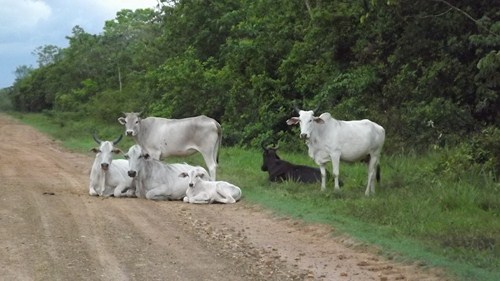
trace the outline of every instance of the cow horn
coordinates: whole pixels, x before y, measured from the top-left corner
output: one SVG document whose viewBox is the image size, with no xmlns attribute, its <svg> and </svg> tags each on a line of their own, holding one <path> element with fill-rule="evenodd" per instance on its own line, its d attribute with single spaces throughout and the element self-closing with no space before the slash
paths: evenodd
<svg viewBox="0 0 500 281">
<path fill-rule="evenodd" d="M 267 149 L 265 145 L 264 146 L 264 141 L 262 141 L 261 144 L 262 149 L 266 150 Z"/>
<path fill-rule="evenodd" d="M 293 106 L 294 110 L 298 113 L 300 112 L 300 110 L 297 106 L 295 102 L 293 102 Z"/>
<path fill-rule="evenodd" d="M 100 140 L 97 136 L 95 132 L 92 134 L 94 140 L 95 140 L 96 143 L 101 144 L 102 140 Z"/>
<path fill-rule="evenodd" d="M 116 139 L 113 141 L 113 145 L 114 145 L 118 144 L 121 140 L 123 136 L 121 133 L 120 136 Z"/>
<path fill-rule="evenodd" d="M 319 111 L 320 107 L 321 104 L 319 102 L 318 106 L 312 111 L 315 113 L 318 111 Z"/>
</svg>

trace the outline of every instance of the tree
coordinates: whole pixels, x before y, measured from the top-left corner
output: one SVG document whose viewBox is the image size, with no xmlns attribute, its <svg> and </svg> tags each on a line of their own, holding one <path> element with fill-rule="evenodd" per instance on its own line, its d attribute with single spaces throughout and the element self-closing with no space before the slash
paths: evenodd
<svg viewBox="0 0 500 281">
<path fill-rule="evenodd" d="M 61 49 L 58 47 L 54 45 L 45 45 L 37 48 L 31 53 L 39 58 L 37 58 L 38 65 L 39 67 L 43 67 L 57 62 L 57 61 L 61 59 Z"/>
<path fill-rule="evenodd" d="M 32 66 L 22 65 L 17 67 L 14 73 L 16 78 L 16 80 L 21 80 L 27 77 L 33 70 Z"/>
</svg>

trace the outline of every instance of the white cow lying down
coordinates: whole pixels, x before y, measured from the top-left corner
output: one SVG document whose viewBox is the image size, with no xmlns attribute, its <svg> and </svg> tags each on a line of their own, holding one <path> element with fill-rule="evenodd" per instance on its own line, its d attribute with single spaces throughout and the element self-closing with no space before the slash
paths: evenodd
<svg viewBox="0 0 500 281">
<path fill-rule="evenodd" d="M 188 178 L 189 182 L 189 187 L 186 192 L 186 195 L 182 201 L 189 203 L 204 204 L 210 204 L 214 202 L 225 203 L 234 203 L 240 199 L 242 194 L 241 190 L 239 187 L 224 181 L 216 181 L 204 180 L 208 178 L 205 171 L 202 167 L 196 167 L 196 168 L 188 172 L 179 173 L 179 177 Z"/>
<path fill-rule="evenodd" d="M 192 171 L 194 166 L 179 163 L 171 164 L 162 162 L 156 159 L 151 158 L 148 152 L 142 149 L 140 145 L 136 144 L 131 147 L 125 157 L 129 162 L 129 168 L 128 175 L 135 180 L 135 195 L 139 198 L 144 198 L 152 200 L 181 200 L 186 196 L 186 192 L 188 188 L 188 180 L 183 178 L 178 177 L 179 173 L 186 173 Z M 208 172 L 203 168 L 199 167 L 201 172 L 209 178 Z"/>
<path fill-rule="evenodd" d="M 93 136 L 95 141 L 99 144 L 99 147 L 90 149 L 96 154 L 91 170 L 89 182 L 89 194 L 93 196 L 105 196 L 105 197 L 113 195 L 117 197 L 125 196 L 130 197 L 134 197 L 134 188 L 133 179 L 129 177 L 127 173 L 129 164 L 127 160 L 123 159 L 119 159 L 113 160 L 113 153 L 116 154 L 122 152 L 113 146 L 121 140 L 121 136 L 113 141 L 103 141 L 99 139 L 94 134 Z"/>
</svg>

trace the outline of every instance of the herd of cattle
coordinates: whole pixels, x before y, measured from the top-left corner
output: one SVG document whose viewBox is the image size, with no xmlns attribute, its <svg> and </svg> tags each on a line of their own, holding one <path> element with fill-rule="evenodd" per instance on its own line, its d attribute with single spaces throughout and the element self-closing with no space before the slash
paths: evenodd
<svg viewBox="0 0 500 281">
<path fill-rule="evenodd" d="M 125 159 L 113 159 L 113 154 L 123 153 L 115 145 L 122 140 L 122 135 L 112 141 L 102 141 L 94 133 L 93 138 L 100 146 L 92 149 L 96 154 L 90 174 L 89 195 L 96 196 L 135 197 L 156 200 L 182 200 L 188 203 L 234 203 L 241 199 L 242 191 L 238 186 L 225 181 L 216 181 L 216 170 L 218 162 L 218 152 L 221 146 L 222 132 L 220 124 L 214 119 L 204 116 L 179 119 L 170 119 L 155 117 L 141 118 L 139 113 L 130 112 L 117 119 L 124 126 L 126 135 L 132 137 L 135 143 L 125 154 Z M 339 160 L 351 162 L 368 159 L 368 182 L 365 194 L 369 195 L 375 192 L 375 180 L 380 181 L 380 156 L 385 138 L 385 130 L 379 125 L 369 120 L 343 121 L 334 119 L 328 112 L 316 117 L 313 110 L 306 111 L 295 108 L 299 116 L 290 118 L 286 121 L 288 125 L 300 124 L 300 138 L 304 138 L 308 148 L 308 154 L 319 165 L 319 169 L 302 165 L 296 165 L 281 159 L 276 153 L 277 147 L 264 147 L 262 171 L 268 171 L 270 181 L 279 182 L 287 180 L 306 183 L 321 182 L 321 191 L 326 190 L 326 164 L 332 161 L 335 191 L 339 190 Z M 208 169 L 183 163 L 166 163 L 160 160 L 170 156 L 186 156 L 197 152 L 201 153 Z"/>
</svg>

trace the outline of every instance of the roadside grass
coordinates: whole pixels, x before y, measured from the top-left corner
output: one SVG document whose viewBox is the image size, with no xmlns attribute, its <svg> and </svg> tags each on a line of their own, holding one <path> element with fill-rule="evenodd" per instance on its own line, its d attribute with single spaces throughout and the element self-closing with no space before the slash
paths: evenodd
<svg viewBox="0 0 500 281">
<path fill-rule="evenodd" d="M 337 234 L 348 234 L 362 243 L 376 245 L 380 253 L 389 258 L 404 261 L 417 261 L 419 265 L 444 268 L 456 280 L 500 280 L 500 183 L 473 166 L 459 175 L 442 174 L 438 167 L 444 151 L 437 151 L 422 155 L 402 155 L 384 156 L 381 163 L 382 179 L 375 196 L 368 197 L 364 195 L 366 180 L 366 165 L 361 163 L 353 164 L 341 164 L 340 175 L 344 185 L 339 192 L 333 192 L 333 181 L 327 181 L 327 192 L 320 192 L 320 184 L 274 183 L 267 182 L 267 173 L 261 172 L 262 156 L 261 150 L 230 147 L 222 147 L 219 157 L 218 179 L 233 182 L 242 188 L 245 200 L 267 207 L 280 215 L 289 216 L 309 222 L 316 222 L 331 225 Z M 92 130 L 97 131 L 101 139 L 114 139 L 124 130 L 118 123 L 97 125 L 89 121 L 79 121 L 42 114 L 17 114 L 13 116 L 62 141 L 67 148 L 80 152 L 86 152 L 95 145 L 91 135 Z M 314 166 L 313 160 L 309 159 L 304 147 L 304 153 L 277 152 L 282 158 L 292 162 Z M 184 162 L 205 166 L 201 156 L 195 155 L 188 158 L 169 159 L 168 162 Z M 133 142 L 126 137 L 119 145 L 125 151 Z"/>
</svg>

